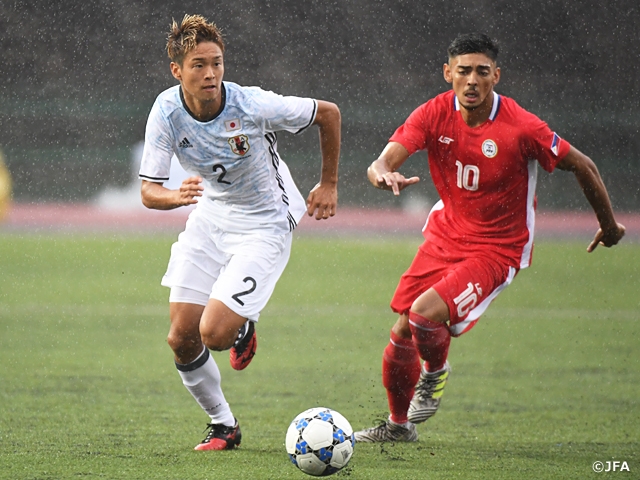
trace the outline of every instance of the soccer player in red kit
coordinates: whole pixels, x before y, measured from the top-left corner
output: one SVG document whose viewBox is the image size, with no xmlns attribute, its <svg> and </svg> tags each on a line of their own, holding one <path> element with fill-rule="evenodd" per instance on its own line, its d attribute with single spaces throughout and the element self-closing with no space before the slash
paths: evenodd
<svg viewBox="0 0 640 480">
<path fill-rule="evenodd" d="M 616 222 L 606 188 L 593 161 L 557 135 L 541 120 L 518 105 L 515 101 L 493 91 L 500 78 L 497 44 L 483 33 L 458 36 L 448 48 L 448 62 L 443 66 L 444 79 L 452 85 L 452 90 L 439 95 L 417 108 L 396 131 L 379 157 L 368 169 L 368 178 L 375 187 L 399 194 L 401 190 L 419 181 L 418 177 L 405 178 L 398 170 L 409 157 L 418 150 L 427 150 L 430 174 L 440 196 L 423 229 L 424 240 L 408 270 L 402 275 L 390 306 L 400 316 L 391 331 L 390 342 L 384 351 L 382 374 L 391 414 L 385 423 L 354 433 L 358 442 L 417 441 L 416 425 L 436 414 L 450 370 L 447 360 L 450 340 L 470 330 L 498 294 L 511 283 L 518 271 L 529 266 L 532 253 L 535 216 L 537 164 L 550 173 L 556 168 L 573 173 L 595 213 L 600 227 L 586 251 L 591 252 L 599 245 L 609 247 L 617 244 L 625 234 L 625 227 Z"/>
</svg>

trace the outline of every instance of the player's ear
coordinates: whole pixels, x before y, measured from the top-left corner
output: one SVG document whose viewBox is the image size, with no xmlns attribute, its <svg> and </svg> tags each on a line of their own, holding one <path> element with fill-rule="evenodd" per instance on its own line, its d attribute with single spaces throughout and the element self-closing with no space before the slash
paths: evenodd
<svg viewBox="0 0 640 480">
<path fill-rule="evenodd" d="M 452 83 L 453 80 L 450 65 L 446 62 L 443 66 L 443 74 L 444 78 L 447 83 Z"/>
<path fill-rule="evenodd" d="M 494 86 L 498 84 L 500 80 L 501 72 L 500 68 L 498 67 L 496 67 L 494 75 L 494 79 L 493 84 Z"/>
<path fill-rule="evenodd" d="M 180 81 L 182 80 L 181 75 L 181 69 L 179 65 L 175 62 L 171 62 L 170 67 L 171 72 L 174 77 L 175 78 Z"/>
</svg>

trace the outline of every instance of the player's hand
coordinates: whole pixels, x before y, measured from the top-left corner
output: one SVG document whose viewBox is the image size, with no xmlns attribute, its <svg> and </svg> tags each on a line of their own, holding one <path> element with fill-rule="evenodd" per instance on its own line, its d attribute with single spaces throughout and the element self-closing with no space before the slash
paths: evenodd
<svg viewBox="0 0 640 480">
<path fill-rule="evenodd" d="M 377 188 L 391 190 L 394 195 L 398 196 L 402 190 L 410 185 L 417 183 L 421 180 L 416 176 L 408 178 L 398 172 L 386 172 L 386 173 L 377 175 L 375 178 Z"/>
<path fill-rule="evenodd" d="M 336 214 L 338 193 L 337 195 L 337 186 L 335 185 L 324 184 L 318 183 L 310 192 L 307 201 L 307 214 L 311 216 L 315 215 L 316 220 L 328 219 Z"/>
<path fill-rule="evenodd" d="M 599 244 L 605 247 L 611 247 L 615 245 L 622 239 L 625 234 L 626 228 L 621 224 L 617 223 L 615 227 L 605 230 L 601 228 L 597 231 L 595 236 L 593 240 L 588 247 L 587 250 L 589 253 L 595 250 Z"/>
<path fill-rule="evenodd" d="M 200 176 L 192 176 L 184 180 L 179 188 L 176 192 L 178 193 L 178 205 L 183 206 L 190 205 L 198 203 L 198 197 L 201 197 L 204 188 L 201 184 L 203 180 Z"/>
</svg>

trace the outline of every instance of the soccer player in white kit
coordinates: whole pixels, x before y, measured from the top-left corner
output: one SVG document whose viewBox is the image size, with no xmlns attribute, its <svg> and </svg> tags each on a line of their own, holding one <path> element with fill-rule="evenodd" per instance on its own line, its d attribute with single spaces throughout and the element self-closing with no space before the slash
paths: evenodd
<svg viewBox="0 0 640 480">
<path fill-rule="evenodd" d="M 158 95 L 149 115 L 140 170 L 142 203 L 149 208 L 163 210 L 197 204 L 171 251 L 171 258 L 161 284 L 170 288 L 170 330 L 167 340 L 175 355 L 175 364 L 185 386 L 210 418 L 207 436 L 195 450 L 230 450 L 241 443 L 241 430 L 221 390 L 219 369 L 208 350 L 230 350 L 230 363 L 235 370 L 243 370 L 254 356 L 257 345 L 254 323 L 267 303 L 289 258 L 293 230 L 305 212 L 319 220 L 335 216 L 337 203 L 337 181 L 340 146 L 341 119 L 338 107 L 333 103 L 307 98 L 283 96 L 254 87 L 244 87 L 224 80 L 224 41 L 218 28 L 200 15 L 186 15 L 180 24 L 174 21 L 168 36 L 167 48 L 172 75 L 181 83 Z M 300 133 L 312 125 L 319 127 L 322 164 L 320 181 L 311 191 L 305 203 L 277 149 L 277 131 Z M 191 176 L 183 181 L 179 189 L 171 190 L 162 186 L 169 178 L 171 158 L 174 153 Z"/>
</svg>

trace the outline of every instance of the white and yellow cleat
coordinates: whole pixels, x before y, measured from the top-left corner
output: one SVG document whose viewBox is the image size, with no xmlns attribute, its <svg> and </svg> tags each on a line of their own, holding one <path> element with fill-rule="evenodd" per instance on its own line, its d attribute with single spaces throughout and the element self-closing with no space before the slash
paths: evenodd
<svg viewBox="0 0 640 480">
<path fill-rule="evenodd" d="M 443 394 L 444 388 L 449 377 L 451 369 L 447 361 L 441 370 L 434 372 L 426 372 L 423 367 L 419 380 L 416 386 L 414 395 L 409 407 L 408 414 L 408 420 L 415 424 L 424 422 L 435 414 L 439 406 Z"/>
<path fill-rule="evenodd" d="M 398 424 L 394 422 L 390 418 L 376 427 L 373 427 L 353 433 L 357 444 L 358 443 L 405 442 L 417 442 L 418 436 L 415 425 L 409 422 L 404 425 Z"/>
</svg>

